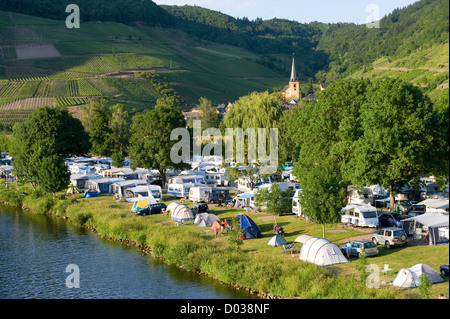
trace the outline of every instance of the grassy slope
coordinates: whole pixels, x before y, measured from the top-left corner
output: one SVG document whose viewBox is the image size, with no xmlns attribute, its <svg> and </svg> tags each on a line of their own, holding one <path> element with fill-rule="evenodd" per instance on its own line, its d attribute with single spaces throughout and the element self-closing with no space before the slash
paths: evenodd
<svg viewBox="0 0 450 319">
<path fill-rule="evenodd" d="M 12 80 L 27 80 L 33 77 L 44 76 L 46 81 L 57 79 L 90 79 L 106 73 L 156 68 L 160 71 L 165 70 L 164 75 L 174 89 L 190 104 L 195 104 L 202 95 L 209 98 L 216 104 L 232 101 L 255 90 L 259 91 L 277 89 L 285 84 L 287 76 L 281 75 L 255 62 L 259 57 L 245 50 L 229 46 L 222 46 L 196 40 L 177 30 L 145 27 L 132 27 L 117 23 L 82 23 L 80 29 L 67 29 L 62 21 L 49 20 L 15 13 L 0 12 L 0 30 L 1 42 L 6 59 L 0 61 L 0 78 Z M 14 60 L 14 45 L 40 42 L 53 43 L 63 57 L 59 58 L 26 60 Z M 128 103 L 141 104 L 154 103 L 160 95 L 147 93 L 152 91 L 151 87 L 143 90 L 141 95 L 127 95 L 117 98 Z M 128 77 L 102 84 L 110 87 L 105 88 L 103 95 L 108 96 L 108 92 L 127 86 Z M 0 102 L 20 97 L 25 94 L 18 94 L 14 96 L 0 96 Z"/>
<path fill-rule="evenodd" d="M 376 60 L 371 67 L 361 69 L 347 77 L 357 79 L 361 78 L 376 79 L 384 77 L 389 77 L 400 78 L 422 88 L 433 100 L 441 94 L 442 90 L 438 86 L 445 83 L 449 85 L 449 43 L 431 46 L 425 49 L 418 50 L 405 57 L 394 60 L 390 60 L 386 57 Z"/>
</svg>

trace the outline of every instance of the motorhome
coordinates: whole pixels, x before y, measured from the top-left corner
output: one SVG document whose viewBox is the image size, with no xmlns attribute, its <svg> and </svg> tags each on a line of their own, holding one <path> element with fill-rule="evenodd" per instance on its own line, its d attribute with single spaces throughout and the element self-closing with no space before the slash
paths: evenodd
<svg viewBox="0 0 450 319">
<path fill-rule="evenodd" d="M 361 205 L 349 204 L 341 210 L 340 215 L 341 213 L 341 222 L 349 224 L 360 227 L 372 227 L 376 228 L 379 224 L 378 214 L 376 208 L 370 205 Z"/>
<path fill-rule="evenodd" d="M 162 199 L 162 190 L 160 186 L 156 185 L 146 185 L 144 186 L 139 186 L 128 188 L 125 191 L 125 195 L 127 198 L 142 197 L 150 197 L 151 194 L 156 201 L 161 201 Z"/>
<path fill-rule="evenodd" d="M 200 186 L 204 186 L 203 184 L 193 183 L 174 183 L 168 185 L 167 194 L 167 195 L 171 196 L 175 198 L 188 198 L 189 196 L 189 192 L 192 187 Z"/>
<path fill-rule="evenodd" d="M 197 186 L 195 187 L 191 187 L 189 191 L 189 199 L 193 202 L 209 202 L 209 198 L 212 192 L 212 188 L 211 187 L 203 186 Z"/>
</svg>

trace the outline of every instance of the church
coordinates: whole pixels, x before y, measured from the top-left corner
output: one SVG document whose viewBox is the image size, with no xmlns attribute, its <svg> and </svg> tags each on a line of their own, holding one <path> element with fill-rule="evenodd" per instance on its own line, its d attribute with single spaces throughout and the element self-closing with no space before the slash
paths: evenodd
<svg viewBox="0 0 450 319">
<path fill-rule="evenodd" d="M 281 93 L 282 93 L 284 98 L 284 102 L 287 104 L 296 104 L 299 102 L 303 95 L 300 87 L 296 71 L 295 64 L 295 58 L 293 55 L 291 74 L 289 84 L 282 89 Z"/>
</svg>

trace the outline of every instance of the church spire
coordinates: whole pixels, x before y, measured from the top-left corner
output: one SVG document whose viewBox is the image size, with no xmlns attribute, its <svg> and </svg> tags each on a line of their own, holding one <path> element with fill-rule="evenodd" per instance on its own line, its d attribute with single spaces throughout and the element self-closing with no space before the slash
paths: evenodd
<svg viewBox="0 0 450 319">
<path fill-rule="evenodd" d="M 290 79 L 290 82 L 298 82 L 298 80 L 295 67 L 295 59 L 294 55 L 296 54 L 293 53 L 292 67 Z"/>
</svg>

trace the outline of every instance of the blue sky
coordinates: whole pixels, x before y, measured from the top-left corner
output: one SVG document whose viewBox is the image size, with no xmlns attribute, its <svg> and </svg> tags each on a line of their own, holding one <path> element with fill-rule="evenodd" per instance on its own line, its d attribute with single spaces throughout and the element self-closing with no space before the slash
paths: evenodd
<svg viewBox="0 0 450 319">
<path fill-rule="evenodd" d="M 156 4 L 179 5 L 195 5 L 222 12 L 231 16 L 240 18 L 245 17 L 253 20 L 259 17 L 265 20 L 275 18 L 282 18 L 298 21 L 302 23 L 308 23 L 314 21 L 327 23 L 344 22 L 352 22 L 358 24 L 365 24 L 368 20 L 373 21 L 372 16 L 377 15 L 381 18 L 391 12 L 395 9 L 405 7 L 419 0 L 153 0 Z"/>
</svg>

